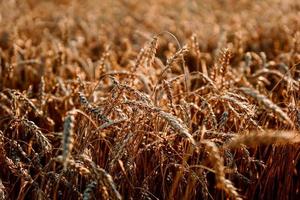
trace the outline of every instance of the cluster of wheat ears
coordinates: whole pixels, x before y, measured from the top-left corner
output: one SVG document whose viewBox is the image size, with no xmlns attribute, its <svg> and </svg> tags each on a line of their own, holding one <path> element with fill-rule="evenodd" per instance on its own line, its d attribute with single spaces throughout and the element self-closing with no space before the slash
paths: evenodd
<svg viewBox="0 0 300 200">
<path fill-rule="evenodd" d="M 300 49 L 300 2 L 296 0 L 234 1 L 209 1 L 151 0 L 144 2 L 134 0 L 108 1 L 45 1 L 29 0 L 25 1 L 9 0 L 0 2 L 0 199 L 181 199 L 295 199 L 300 196 Z"/>
</svg>

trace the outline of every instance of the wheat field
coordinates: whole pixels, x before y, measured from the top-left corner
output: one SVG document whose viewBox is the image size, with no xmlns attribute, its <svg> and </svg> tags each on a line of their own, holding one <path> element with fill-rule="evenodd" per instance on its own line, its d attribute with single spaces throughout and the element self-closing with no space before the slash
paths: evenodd
<svg viewBox="0 0 300 200">
<path fill-rule="evenodd" d="M 0 199 L 37 200 L 85 199 L 174 200 L 263 199 L 300 199 L 300 1 L 294 0 L 150 0 L 146 1 L 132 0 L 73 0 L 0 0 Z"/>
</svg>

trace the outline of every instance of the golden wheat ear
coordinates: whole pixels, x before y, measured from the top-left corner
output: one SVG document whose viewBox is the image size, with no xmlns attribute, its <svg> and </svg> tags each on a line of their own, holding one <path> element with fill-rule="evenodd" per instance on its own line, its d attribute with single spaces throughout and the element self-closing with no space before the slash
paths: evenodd
<svg viewBox="0 0 300 200">
<path fill-rule="evenodd" d="M 250 96 L 263 105 L 263 106 L 272 111 L 281 119 L 286 122 L 286 123 L 292 127 L 294 127 L 294 124 L 288 115 L 278 106 L 274 103 L 268 98 L 264 95 L 262 94 L 258 91 L 254 89 L 245 87 L 242 87 L 238 89 L 245 94 Z"/>
<path fill-rule="evenodd" d="M 72 110 L 68 112 L 67 115 L 64 120 L 64 125 L 62 143 L 62 157 L 60 157 L 63 165 L 65 170 L 66 168 L 67 170 L 67 166 L 70 160 L 71 154 L 73 148 L 74 142 L 74 132 L 75 120 L 76 112 L 73 110 Z"/>
<path fill-rule="evenodd" d="M 239 135 L 233 138 L 227 143 L 225 145 L 226 148 L 238 148 L 244 145 L 250 147 L 255 147 L 259 145 L 265 145 L 282 144 L 280 145 L 286 144 L 299 143 L 300 141 L 300 137 L 297 132 L 289 131 L 276 131 L 268 130 L 270 131 L 265 131 L 261 133 L 260 132 L 246 133 L 248 134 Z"/>
<path fill-rule="evenodd" d="M 213 170 L 214 168 L 217 183 L 217 187 L 224 190 L 231 198 L 238 200 L 242 200 L 242 199 L 239 194 L 238 195 L 237 189 L 229 179 L 226 179 L 225 174 L 224 158 L 220 155 L 218 147 L 213 142 L 206 140 L 204 140 L 200 142 L 204 145 L 206 149 L 209 154 L 209 157 L 210 161 L 213 165 Z"/>
</svg>

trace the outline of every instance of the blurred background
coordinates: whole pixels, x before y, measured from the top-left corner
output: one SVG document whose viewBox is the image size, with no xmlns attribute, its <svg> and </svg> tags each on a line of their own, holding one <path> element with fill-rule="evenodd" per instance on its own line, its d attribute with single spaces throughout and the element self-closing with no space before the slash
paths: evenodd
<svg viewBox="0 0 300 200">
<path fill-rule="evenodd" d="M 26 0 L 22 1 L 12 0 L 2 0 L 0 4 L 0 18 L 1 46 L 3 48 L 8 45 L 6 38 L 13 39 L 23 29 L 28 30 L 28 35 L 24 36 L 30 38 L 33 42 L 37 39 L 35 33 L 41 36 L 49 32 L 55 37 L 68 41 L 80 38 L 85 39 L 92 39 L 98 41 L 112 41 L 116 44 L 122 40 L 127 39 L 133 43 L 133 48 L 140 48 L 142 44 L 154 35 L 163 31 L 168 31 L 174 34 L 182 44 L 193 34 L 197 34 L 202 51 L 211 51 L 224 43 L 238 41 L 241 51 L 254 51 L 272 48 L 274 50 L 268 52 L 269 56 L 284 48 L 288 49 L 289 41 L 288 35 L 293 37 L 299 29 L 300 19 L 300 2 L 296 0 L 242 0 L 238 1 L 230 0 L 151 0 L 147 1 L 131 0 L 122 0 L 118 1 L 104 0 L 99 1 L 93 0 L 76 0 L 72 1 L 64 0 Z M 270 42 L 277 39 L 279 42 Z M 16 30 L 16 26 L 20 31 Z"/>
</svg>

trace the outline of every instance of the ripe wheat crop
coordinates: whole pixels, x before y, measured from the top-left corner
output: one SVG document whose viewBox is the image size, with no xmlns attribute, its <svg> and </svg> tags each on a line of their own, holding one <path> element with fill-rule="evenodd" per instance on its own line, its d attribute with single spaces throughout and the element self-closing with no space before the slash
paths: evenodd
<svg viewBox="0 0 300 200">
<path fill-rule="evenodd" d="M 0 199 L 55 199 L 82 199 L 86 200 L 101 199 L 183 199 L 187 200 L 202 199 L 206 200 L 219 199 L 300 199 L 300 5 L 298 0 L 243 0 L 239 1 L 227 0 L 151 0 L 147 1 L 129 0 L 112 1 L 108 0 L 61 0 L 0 0 Z"/>
</svg>

